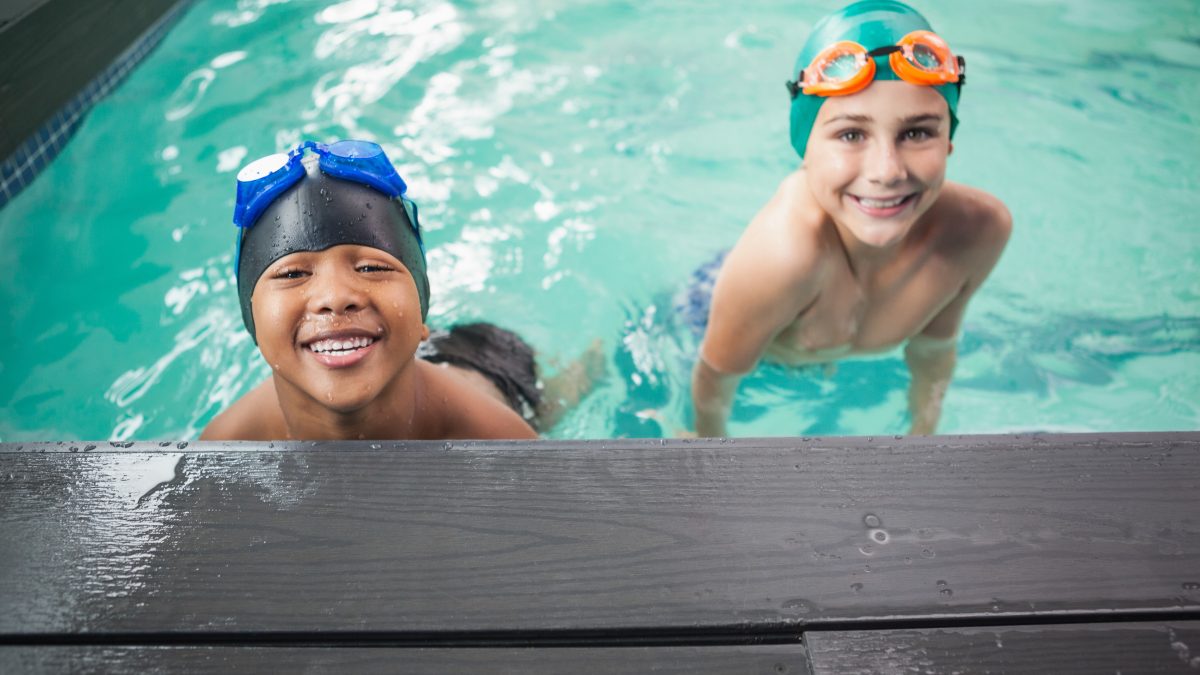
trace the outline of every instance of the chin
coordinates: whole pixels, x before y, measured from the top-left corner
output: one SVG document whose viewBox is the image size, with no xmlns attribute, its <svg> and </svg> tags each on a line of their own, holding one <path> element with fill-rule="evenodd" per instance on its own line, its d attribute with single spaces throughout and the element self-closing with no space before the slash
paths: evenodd
<svg viewBox="0 0 1200 675">
<path fill-rule="evenodd" d="M 896 245 L 902 241 L 911 229 L 909 222 L 904 224 L 888 225 L 854 226 L 848 228 L 855 238 L 863 244 L 875 248 L 888 248 Z"/>
</svg>

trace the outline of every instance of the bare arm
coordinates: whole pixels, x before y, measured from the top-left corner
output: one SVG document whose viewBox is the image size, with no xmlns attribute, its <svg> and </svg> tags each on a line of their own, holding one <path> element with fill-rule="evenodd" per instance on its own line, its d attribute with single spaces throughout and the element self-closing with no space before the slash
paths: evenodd
<svg viewBox="0 0 1200 675">
<path fill-rule="evenodd" d="M 1009 238 L 1011 231 L 1011 216 L 1003 204 L 989 195 L 975 192 L 969 213 L 964 219 L 972 236 L 963 255 L 967 270 L 967 280 L 957 296 L 932 319 L 905 347 L 905 357 L 911 376 L 908 398 L 912 435 L 927 435 L 935 433 L 940 418 L 944 397 L 951 381 L 956 362 L 958 333 L 968 302 L 993 269 Z"/>
<path fill-rule="evenodd" d="M 692 397 L 697 435 L 706 437 L 727 435 L 726 424 L 738 385 L 743 376 L 754 369 L 771 343 L 815 298 L 819 281 L 822 248 L 817 238 L 817 231 L 798 224 L 785 195 L 788 188 L 782 187 L 775 197 L 756 217 L 723 264 L 714 288 L 708 326 L 692 376 Z M 791 176 L 784 185 L 797 180 Z"/>
<path fill-rule="evenodd" d="M 726 421 L 731 411 L 734 395 L 742 375 L 726 375 L 712 368 L 703 358 L 699 358 L 694 369 L 692 379 L 692 394 L 695 417 L 696 434 L 701 437 L 720 437 L 727 436 Z"/>
<path fill-rule="evenodd" d="M 909 341 L 905 350 L 905 358 L 911 374 L 911 380 L 908 395 L 908 404 L 912 422 L 910 433 L 916 435 L 929 435 L 934 433 L 940 418 L 942 403 L 952 377 L 956 361 L 956 338 L 935 338 L 919 335 Z"/>
</svg>

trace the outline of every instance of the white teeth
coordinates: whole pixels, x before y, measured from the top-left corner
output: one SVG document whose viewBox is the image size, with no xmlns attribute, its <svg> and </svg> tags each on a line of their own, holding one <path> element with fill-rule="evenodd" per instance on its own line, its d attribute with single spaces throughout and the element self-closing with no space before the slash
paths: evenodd
<svg viewBox="0 0 1200 675">
<path fill-rule="evenodd" d="M 362 337 L 356 337 L 343 340 L 327 339 L 318 341 L 309 345 L 309 349 L 317 353 L 328 353 L 338 355 L 343 355 L 352 351 L 368 346 L 374 342 L 374 338 Z"/>
<path fill-rule="evenodd" d="M 896 206 L 903 202 L 909 195 L 905 195 L 888 200 L 880 200 L 863 197 L 859 197 L 859 201 L 865 206 L 869 208 L 888 208 Z"/>
</svg>

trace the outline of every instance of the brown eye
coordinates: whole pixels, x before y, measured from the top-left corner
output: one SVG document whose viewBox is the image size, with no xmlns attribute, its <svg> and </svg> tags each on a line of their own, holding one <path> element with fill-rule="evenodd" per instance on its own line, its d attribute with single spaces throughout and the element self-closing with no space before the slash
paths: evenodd
<svg viewBox="0 0 1200 675">
<path fill-rule="evenodd" d="M 358 266 L 357 268 L 358 272 L 369 273 L 388 272 L 393 270 L 393 268 L 386 265 L 375 263 L 365 263 Z"/>
</svg>

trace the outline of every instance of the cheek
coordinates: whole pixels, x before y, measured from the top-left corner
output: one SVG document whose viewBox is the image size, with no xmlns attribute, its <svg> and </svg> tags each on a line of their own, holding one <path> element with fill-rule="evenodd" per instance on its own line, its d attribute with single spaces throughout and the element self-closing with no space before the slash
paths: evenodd
<svg viewBox="0 0 1200 675">
<path fill-rule="evenodd" d="M 291 318 L 295 310 L 290 306 L 296 304 L 285 297 L 281 297 L 277 294 L 257 293 L 252 297 L 252 310 L 259 349 L 271 364 L 273 357 L 291 349 L 292 331 L 295 321 Z"/>
<path fill-rule="evenodd" d="M 855 171 L 854 154 L 846 152 L 838 152 L 836 147 L 822 147 L 816 155 L 815 161 L 806 161 L 806 169 L 810 170 L 810 183 L 819 190 L 839 187 L 853 178 Z"/>
</svg>

